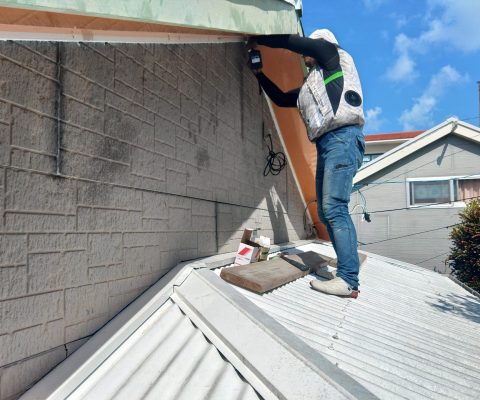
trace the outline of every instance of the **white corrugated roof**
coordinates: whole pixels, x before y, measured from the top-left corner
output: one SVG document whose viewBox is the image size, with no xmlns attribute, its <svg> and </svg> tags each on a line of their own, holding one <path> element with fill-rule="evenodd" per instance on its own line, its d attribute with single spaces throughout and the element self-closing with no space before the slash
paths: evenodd
<svg viewBox="0 0 480 400">
<path fill-rule="evenodd" d="M 232 253 L 177 267 L 128 307 L 77 351 L 24 395 L 23 399 L 138 399 L 142 398 L 185 399 L 238 398 L 350 400 L 357 399 L 480 399 L 480 342 L 480 301 L 446 277 L 424 269 L 371 254 L 361 272 L 361 293 L 357 300 L 324 295 L 310 289 L 308 276 L 261 296 L 232 286 L 221 279 L 213 268 L 230 264 L 235 257 Z M 332 246 L 319 243 L 299 242 L 290 252 L 313 251 L 333 256 Z"/>
<path fill-rule="evenodd" d="M 309 281 L 316 276 L 305 277 L 261 296 L 242 289 L 237 288 L 242 294 L 356 380 L 382 399 L 480 399 L 480 301 L 447 277 L 415 266 L 371 254 L 361 271 L 361 292 L 358 299 L 346 299 L 326 295 L 309 289 Z M 296 251 L 314 251 L 334 257 L 332 246 L 319 244 L 311 244 L 299 247 Z"/>
<path fill-rule="evenodd" d="M 131 400 L 136 399 L 215 399 L 222 400 L 230 398 L 241 399 L 260 399 L 254 390 L 238 373 L 229 362 L 222 358 L 217 349 L 207 340 L 203 334 L 179 308 L 173 301 L 169 300 L 161 307 L 132 335 L 84 381 L 72 393 L 69 399 L 127 399 Z"/>
<path fill-rule="evenodd" d="M 25 394 L 22 399 L 158 399 L 253 399 L 257 398 L 278 399 L 366 400 L 376 398 L 362 386 L 249 301 L 208 268 L 233 262 L 233 254 L 210 258 L 208 263 L 193 263 L 177 267 L 122 312 L 80 348 Z"/>
</svg>

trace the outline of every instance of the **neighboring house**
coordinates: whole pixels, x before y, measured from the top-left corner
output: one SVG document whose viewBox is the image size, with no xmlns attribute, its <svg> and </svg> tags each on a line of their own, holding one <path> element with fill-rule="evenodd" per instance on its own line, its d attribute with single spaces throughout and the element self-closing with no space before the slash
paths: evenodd
<svg viewBox="0 0 480 400">
<path fill-rule="evenodd" d="M 458 214 L 463 208 L 468 200 L 480 196 L 480 128 L 451 118 L 443 123 L 391 150 L 361 168 L 354 179 L 354 186 L 350 206 L 357 231 L 360 248 L 366 250 L 442 272 L 450 271 L 445 263 L 450 244 L 449 235 L 452 226 L 459 221 Z M 363 208 L 370 214 L 371 223 L 364 221 Z"/>
<path fill-rule="evenodd" d="M 370 134 L 365 136 L 365 144 L 366 146 L 363 161 L 363 166 L 376 158 L 411 139 L 419 135 L 425 131 L 406 131 L 404 132 L 389 133 L 379 134 Z"/>
</svg>

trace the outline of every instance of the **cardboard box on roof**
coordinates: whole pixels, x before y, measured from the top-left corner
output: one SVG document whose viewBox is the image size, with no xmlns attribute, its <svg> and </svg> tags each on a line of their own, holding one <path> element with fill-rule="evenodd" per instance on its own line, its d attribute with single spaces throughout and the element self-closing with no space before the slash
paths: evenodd
<svg viewBox="0 0 480 400">
<path fill-rule="evenodd" d="M 246 228 L 242 236 L 241 242 L 238 247 L 237 254 L 235 260 L 235 264 L 242 265 L 253 263 L 258 261 L 260 254 L 260 245 L 251 241 L 252 234 L 254 230 Z"/>
</svg>

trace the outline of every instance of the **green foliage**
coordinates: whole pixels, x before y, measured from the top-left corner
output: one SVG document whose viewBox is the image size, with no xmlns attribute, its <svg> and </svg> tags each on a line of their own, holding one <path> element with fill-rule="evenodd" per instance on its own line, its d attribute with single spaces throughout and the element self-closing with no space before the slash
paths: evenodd
<svg viewBox="0 0 480 400">
<path fill-rule="evenodd" d="M 453 228 L 450 237 L 453 242 L 453 247 L 451 247 L 451 253 L 448 259 L 450 261 L 454 276 L 467 285 L 476 291 L 480 291 L 480 202 L 478 199 L 469 202 L 465 208 L 460 214 L 460 224 Z"/>
</svg>

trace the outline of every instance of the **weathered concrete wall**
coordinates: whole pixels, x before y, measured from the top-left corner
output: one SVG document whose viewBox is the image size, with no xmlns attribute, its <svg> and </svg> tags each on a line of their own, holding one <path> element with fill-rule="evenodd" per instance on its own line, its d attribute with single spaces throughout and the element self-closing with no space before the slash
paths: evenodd
<svg viewBox="0 0 480 400">
<path fill-rule="evenodd" d="M 264 133 L 272 133 L 275 151 L 282 150 L 266 104 L 258 92 L 257 83 L 245 67 L 243 46 L 239 45 L 131 45 L 0 42 L 0 399 L 13 398 L 80 345 L 89 336 L 180 261 L 235 250 L 244 227 L 255 227 L 278 243 L 303 238 L 302 202 L 289 167 L 276 177 L 262 175 L 267 151 L 263 138 Z"/>
</svg>

